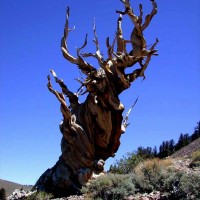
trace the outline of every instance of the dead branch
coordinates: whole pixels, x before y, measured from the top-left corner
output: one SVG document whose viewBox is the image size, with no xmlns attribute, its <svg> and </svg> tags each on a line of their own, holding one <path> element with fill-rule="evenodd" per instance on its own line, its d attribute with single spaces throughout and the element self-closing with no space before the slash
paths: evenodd
<svg viewBox="0 0 200 200">
<path fill-rule="evenodd" d="M 120 54 L 124 53 L 125 47 L 125 43 L 123 38 L 122 25 L 122 16 L 121 13 L 118 19 L 117 28 L 116 39 L 117 37 L 117 53 Z"/>
<path fill-rule="evenodd" d="M 142 31 L 146 29 L 150 23 L 155 14 L 157 14 L 157 5 L 155 1 L 153 0 L 151 0 L 153 7 L 153 8 L 150 14 L 149 14 L 145 17 L 145 21 L 141 28 Z"/>
<path fill-rule="evenodd" d="M 143 16 L 142 4 L 139 4 L 140 16 L 139 14 L 138 21 L 139 25 L 141 26 L 143 19 L 142 20 Z"/>
<path fill-rule="evenodd" d="M 78 65 L 78 66 L 84 74 L 88 75 L 91 71 L 95 71 L 96 69 L 91 65 L 85 61 L 79 56 L 76 58 L 71 55 L 68 50 L 67 44 L 68 34 L 72 29 L 69 29 L 69 7 L 67 8 L 66 17 L 66 21 L 64 31 L 64 35 L 61 40 L 61 49 L 63 53 L 63 56 L 70 62 L 74 64 Z M 77 55 L 79 53 L 78 49 L 77 51 Z M 82 49 L 86 44 L 81 48 Z M 87 43 L 86 41 L 85 39 L 85 43 Z"/>
<path fill-rule="evenodd" d="M 96 31 L 96 27 L 95 20 L 94 18 L 94 23 L 93 27 L 94 37 L 95 37 L 93 41 L 94 42 L 96 47 L 96 51 L 95 54 L 91 53 L 82 53 L 81 55 L 84 57 L 93 57 L 97 59 L 100 66 L 100 67 L 104 68 L 104 59 L 100 52 L 99 44 L 97 35 Z"/>
<path fill-rule="evenodd" d="M 109 42 L 109 38 L 108 36 L 106 40 L 106 44 L 108 51 L 107 49 L 108 55 L 108 60 L 112 60 L 113 57 L 114 47 L 116 40 L 116 35 L 113 41 L 112 46 L 111 46 Z"/>
<path fill-rule="evenodd" d="M 59 84 L 62 89 L 63 94 L 65 94 L 69 99 L 70 104 L 69 108 L 76 109 L 77 109 L 80 104 L 78 98 L 78 96 L 69 90 L 66 85 L 65 85 L 63 80 L 58 78 L 56 74 L 53 70 L 50 70 L 50 71 L 54 77 L 56 82 Z"/>
<path fill-rule="evenodd" d="M 69 118 L 70 120 L 71 114 L 71 113 L 66 103 L 63 93 L 60 93 L 52 88 L 51 80 L 50 79 L 50 75 L 48 75 L 48 82 L 47 86 L 50 92 L 54 94 L 57 98 L 61 104 L 61 111 L 63 115 L 64 119 L 68 120 Z"/>
<path fill-rule="evenodd" d="M 129 109 L 127 113 L 126 114 L 125 118 L 124 118 L 122 126 L 123 128 L 122 129 L 125 133 L 125 130 L 128 126 L 130 124 L 127 123 L 128 121 L 129 116 L 131 111 L 132 111 L 133 108 L 136 104 L 138 100 L 138 96 L 137 98 L 133 104 Z"/>
<path fill-rule="evenodd" d="M 144 70 L 145 71 L 151 59 L 152 54 L 153 55 L 157 55 L 158 54 L 154 54 L 158 51 L 153 49 L 155 48 L 155 47 L 159 41 L 157 38 L 156 41 L 152 46 L 150 49 L 149 53 L 146 58 L 146 60 L 144 64 L 141 64 L 142 68 L 140 72 L 139 76 L 143 76 L 145 80 Z"/>
</svg>

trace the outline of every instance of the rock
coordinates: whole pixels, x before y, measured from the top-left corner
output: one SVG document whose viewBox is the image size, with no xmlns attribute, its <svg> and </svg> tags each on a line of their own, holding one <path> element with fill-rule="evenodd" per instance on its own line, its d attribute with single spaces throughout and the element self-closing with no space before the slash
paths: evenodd
<svg viewBox="0 0 200 200">
<path fill-rule="evenodd" d="M 140 200 L 149 200 L 149 198 L 147 197 L 141 197 Z"/>
<path fill-rule="evenodd" d="M 136 200 L 136 198 L 132 195 L 129 196 L 129 198 L 128 196 L 126 200 Z"/>
<path fill-rule="evenodd" d="M 22 200 L 36 192 L 36 191 L 31 192 L 27 192 L 22 189 L 18 190 L 20 189 L 15 189 L 12 194 L 13 195 L 8 196 L 7 199 L 8 200 Z"/>
</svg>

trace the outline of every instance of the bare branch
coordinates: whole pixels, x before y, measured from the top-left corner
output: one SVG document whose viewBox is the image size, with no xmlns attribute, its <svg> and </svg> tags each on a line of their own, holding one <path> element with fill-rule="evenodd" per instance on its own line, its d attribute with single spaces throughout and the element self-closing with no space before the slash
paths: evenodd
<svg viewBox="0 0 200 200">
<path fill-rule="evenodd" d="M 108 36 L 106 39 L 106 43 L 107 49 L 108 57 L 111 61 L 112 58 L 113 50 L 111 46 L 110 47 L 109 38 Z"/>
<path fill-rule="evenodd" d="M 150 14 L 149 14 L 145 17 L 145 21 L 144 24 L 143 24 L 141 29 L 142 31 L 147 28 L 147 27 L 150 23 L 153 17 L 157 12 L 157 5 L 155 1 L 153 0 L 149 0 L 152 2 L 153 8 Z"/>
<path fill-rule="evenodd" d="M 122 129 L 124 133 L 125 131 L 125 130 L 128 126 L 130 124 L 127 123 L 128 121 L 129 116 L 131 111 L 136 104 L 138 100 L 138 96 L 137 98 L 132 106 L 131 106 L 126 114 L 125 118 L 124 118 L 122 126 L 123 128 Z"/>
<path fill-rule="evenodd" d="M 71 30 L 73 29 L 69 29 L 69 11 L 70 11 L 69 7 L 67 7 L 66 16 L 66 21 L 64 29 L 64 35 L 61 40 L 61 47 L 63 54 L 64 57 L 71 62 L 75 64 L 77 64 L 78 60 L 77 62 L 77 59 L 70 55 L 68 51 L 67 42 L 68 34 L 70 30 Z"/>
<path fill-rule="evenodd" d="M 83 57 L 93 57 L 98 59 L 97 55 L 93 53 L 88 53 L 82 52 L 81 55 Z"/>
<path fill-rule="evenodd" d="M 97 57 L 99 63 L 102 68 L 104 68 L 104 64 L 103 61 L 104 61 L 103 57 L 100 52 L 99 44 L 97 35 L 96 31 L 96 27 L 95 18 L 94 19 L 94 23 L 93 28 L 95 39 L 93 40 L 96 46 L 96 53 L 95 53 Z"/>
<path fill-rule="evenodd" d="M 137 58 L 138 58 L 138 61 L 142 58 L 146 56 L 148 56 L 148 54 L 151 54 L 151 51 L 147 50 L 146 47 L 146 41 L 143 35 L 143 31 L 150 23 L 150 22 L 155 14 L 157 13 L 157 5 L 154 0 L 151 0 L 153 7 L 151 13 L 146 16 L 144 24 L 142 24 L 142 19 L 143 15 L 142 6 L 141 4 L 139 5 L 140 15 L 138 16 L 135 15 L 133 10 L 130 5 L 129 0 L 121 0 L 125 7 L 125 11 L 120 13 L 126 13 L 130 18 L 134 25 L 134 28 L 131 35 L 131 41 L 133 49 L 132 50 L 130 53 L 130 55 L 132 55 Z"/>
<path fill-rule="evenodd" d="M 138 18 L 138 22 L 141 26 L 142 22 L 143 18 L 142 20 L 143 15 L 142 4 L 139 4 L 139 6 L 140 14 Z"/>
<path fill-rule="evenodd" d="M 122 11 L 116 10 L 116 13 L 123 15 L 127 14 L 126 13 L 126 11 Z"/>
<path fill-rule="evenodd" d="M 125 7 L 129 9 L 130 7 L 130 1 L 128 0 L 120 0 L 125 6 Z"/>
<path fill-rule="evenodd" d="M 84 57 L 93 57 L 97 59 L 98 59 L 99 64 L 101 65 L 103 64 L 102 60 L 103 62 L 103 57 L 100 53 L 100 50 L 97 36 L 96 31 L 96 27 L 95 20 L 94 18 L 94 23 L 93 28 L 95 39 L 93 41 L 95 44 L 96 48 L 96 52 L 95 54 L 91 53 L 86 53 L 84 52 L 80 54 Z"/>
<path fill-rule="evenodd" d="M 109 58 L 106 60 L 105 61 L 102 55 L 101 55 L 98 39 L 96 31 L 96 27 L 95 20 L 94 18 L 94 23 L 93 27 L 94 37 L 95 37 L 93 41 L 95 43 L 96 49 L 95 55 L 94 53 L 82 53 L 80 54 L 84 57 L 93 57 L 97 59 L 99 64 L 101 68 L 110 73 L 112 73 L 110 69 L 111 65 L 112 65 L 111 62 L 108 62 L 112 59 L 112 55 L 111 52 L 113 52 L 113 47 L 110 47 L 109 42 L 109 38 L 107 38 L 107 45 L 108 49 Z"/>
<path fill-rule="evenodd" d="M 141 72 L 140 72 L 139 76 L 143 76 L 145 80 L 144 70 L 145 71 L 151 59 L 152 54 L 153 55 L 157 55 L 154 53 L 158 51 L 156 50 L 154 50 L 154 48 L 157 44 L 159 41 L 157 38 L 156 41 L 152 46 L 150 49 L 150 50 L 149 54 L 148 54 L 145 62 L 142 66 Z"/>
<path fill-rule="evenodd" d="M 108 51 L 107 50 L 108 53 L 108 60 L 112 60 L 113 56 L 112 56 L 114 52 L 114 47 L 116 40 L 117 36 L 116 38 L 116 34 L 115 37 L 113 41 L 112 46 L 111 46 L 109 42 L 109 38 L 108 36 L 106 40 L 106 44 Z"/>
<path fill-rule="evenodd" d="M 61 111 L 63 115 L 66 120 L 69 119 L 70 119 L 71 115 L 71 113 L 68 107 L 67 106 L 63 93 L 60 93 L 52 88 L 52 85 L 50 80 L 50 76 L 48 74 L 48 84 L 47 84 L 49 91 L 55 95 L 61 104 Z"/>
<path fill-rule="evenodd" d="M 81 48 L 77 49 L 78 58 L 73 57 L 69 52 L 68 50 L 67 43 L 68 34 L 71 29 L 69 29 L 69 6 L 67 9 L 66 17 L 66 21 L 64 31 L 64 35 L 61 40 L 61 47 L 63 54 L 64 57 L 70 62 L 77 65 L 81 69 L 84 74 L 88 75 L 91 71 L 95 71 L 96 69 L 91 65 L 82 59 L 79 54 L 79 51 L 86 46 L 87 42 L 87 35 L 86 37 L 84 45 Z"/>
<path fill-rule="evenodd" d="M 123 38 L 122 25 L 122 16 L 121 13 L 118 19 L 117 28 L 116 39 L 117 37 L 117 53 L 120 54 L 124 53 L 125 47 L 125 43 Z"/>
<path fill-rule="evenodd" d="M 158 41 L 148 50 L 146 49 L 147 45 L 146 46 L 146 41 L 143 35 L 143 31 L 149 24 L 154 15 L 156 14 L 157 10 L 157 4 L 153 1 L 155 0 L 151 0 L 152 2 L 153 7 L 152 12 L 148 15 L 146 16 L 144 24 L 142 24 L 143 13 L 142 6 L 140 3 L 139 8 L 140 13 L 139 16 L 136 15 L 131 7 L 130 2 L 129 0 L 121 0 L 125 7 L 125 11 L 117 11 L 119 10 L 115 11 L 120 14 L 118 20 L 116 37 L 117 39 L 117 52 L 112 52 L 115 57 L 114 62 L 115 70 L 124 86 L 126 90 L 126 88 L 130 87 L 130 82 L 132 82 L 137 78 L 141 76 L 145 78 L 144 73 L 148 65 L 152 55 L 156 55 L 156 50 L 153 49 L 156 45 Z M 124 15 L 127 14 L 133 23 L 134 25 L 133 32 L 132 30 L 130 41 L 128 40 L 124 40 L 123 38 L 122 27 L 122 15 Z M 134 71 L 130 74 L 125 74 L 124 69 L 132 66 L 139 61 L 141 68 Z M 126 51 L 126 43 L 129 43 L 129 41 L 132 45 L 132 49 L 129 55 Z M 145 60 L 144 64 L 143 65 L 142 61 Z"/>
<path fill-rule="evenodd" d="M 65 94 L 69 99 L 70 104 L 70 108 L 74 109 L 78 107 L 80 105 L 78 100 L 78 96 L 74 94 L 74 93 L 70 91 L 64 83 L 62 79 L 58 79 L 56 73 L 52 70 L 50 70 L 50 71 L 54 77 L 56 82 L 59 84 L 62 89 L 63 94 Z"/>
<path fill-rule="evenodd" d="M 80 54 L 80 50 L 82 50 L 87 44 L 87 33 L 85 39 L 85 40 L 83 45 L 79 48 L 77 48 L 77 56 L 81 58 Z"/>
<path fill-rule="evenodd" d="M 131 7 L 129 0 L 121 0 L 122 4 L 123 3 L 125 7 L 125 11 L 124 12 L 116 11 L 119 12 L 119 13 L 125 15 L 123 14 L 128 14 L 128 15 L 133 23 L 138 32 L 139 32 L 141 31 L 138 23 L 138 16 L 134 14 L 134 12 L 132 8 Z"/>
</svg>

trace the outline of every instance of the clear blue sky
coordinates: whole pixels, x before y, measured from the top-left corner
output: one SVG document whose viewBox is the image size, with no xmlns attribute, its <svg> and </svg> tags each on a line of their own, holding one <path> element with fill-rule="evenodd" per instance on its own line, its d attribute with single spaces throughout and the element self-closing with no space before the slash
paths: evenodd
<svg viewBox="0 0 200 200">
<path fill-rule="evenodd" d="M 34 184 L 38 177 L 48 168 L 54 165 L 60 154 L 60 145 L 61 135 L 58 127 L 62 118 L 59 108 L 59 104 L 55 97 L 46 88 L 47 81 L 46 77 L 49 73 L 49 69 L 53 68 L 65 81 L 69 88 L 75 92 L 80 85 L 73 79 L 80 77 L 77 67 L 67 62 L 62 56 L 60 48 L 60 40 L 63 33 L 66 7 L 70 6 L 71 10 L 70 23 L 71 27 L 76 26 L 76 30 L 69 35 L 69 49 L 75 56 L 75 47 L 79 47 L 83 44 L 85 33 L 89 34 L 89 43 L 85 51 L 90 52 L 94 51 L 92 26 L 94 16 L 96 18 L 97 32 L 103 53 L 106 54 L 105 39 L 108 35 L 113 38 L 116 28 L 117 16 L 114 9 L 123 9 L 120 0 L 111 1 L 73 0 L 19 0 L 0 0 L 0 97 L 0 149 L 0 178 L 24 184 Z M 179 0 L 172 1 L 164 0 L 157 0 L 158 6 L 158 13 L 153 20 L 145 34 L 148 45 L 152 44 L 157 36 L 160 41 L 157 47 L 160 56 L 153 58 L 146 72 L 146 79 L 142 84 L 140 80 L 136 81 L 129 90 L 125 91 L 121 96 L 121 100 L 127 110 L 139 95 L 139 100 L 132 112 L 129 120 L 131 124 L 121 139 L 121 145 L 115 158 L 107 161 L 106 168 L 117 159 L 127 152 L 133 151 L 139 146 L 150 146 L 159 145 L 163 140 L 178 139 L 180 133 L 192 133 L 196 122 L 200 120 L 200 23 L 200 0 L 187 1 Z M 151 3 L 147 0 L 131 0 L 132 6 L 138 11 L 138 4 L 143 3 L 144 13 L 151 11 Z M 125 38 L 129 37 L 132 26 L 128 18 L 124 16 L 123 25 Z"/>
</svg>

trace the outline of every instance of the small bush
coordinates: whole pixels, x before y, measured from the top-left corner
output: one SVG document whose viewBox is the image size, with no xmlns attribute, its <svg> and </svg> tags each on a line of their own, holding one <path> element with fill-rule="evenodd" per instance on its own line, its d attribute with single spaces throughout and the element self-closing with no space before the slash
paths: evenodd
<svg viewBox="0 0 200 200">
<path fill-rule="evenodd" d="M 200 176 L 194 173 L 189 173 L 187 174 L 183 174 L 183 175 L 180 179 L 180 193 L 184 196 L 190 197 L 194 199 L 200 198 Z"/>
<path fill-rule="evenodd" d="M 192 154 L 192 162 L 190 163 L 190 167 L 193 167 L 191 168 L 196 167 L 200 167 L 200 150 L 195 152 Z"/>
<path fill-rule="evenodd" d="M 131 175 L 107 174 L 109 175 L 102 176 L 91 182 L 88 186 L 83 188 L 82 191 L 83 193 L 92 194 L 93 199 L 97 199 L 110 200 L 108 199 L 116 200 L 120 200 L 126 197 L 127 196 L 135 193 L 135 185 L 133 184 Z"/>
<path fill-rule="evenodd" d="M 137 164 L 141 162 L 145 159 L 143 157 L 134 153 L 128 153 L 127 156 L 124 156 L 113 165 L 111 165 L 109 172 L 112 173 L 122 174 L 126 174 L 131 173 L 136 165 L 139 165 Z"/>
<path fill-rule="evenodd" d="M 45 192 L 40 192 L 42 191 L 38 192 L 37 192 L 27 197 L 27 200 L 49 200 L 53 198 L 53 195 Z"/>
<path fill-rule="evenodd" d="M 134 180 L 136 186 L 139 190 L 141 192 L 152 192 L 153 190 L 166 191 L 170 190 L 172 186 L 171 185 L 173 181 L 177 178 L 175 169 L 171 167 L 171 162 L 169 159 L 165 160 L 155 159 L 151 159 L 153 160 L 148 160 L 141 163 L 135 168 L 134 173 L 135 173 Z"/>
<path fill-rule="evenodd" d="M 200 150 L 196 151 L 192 154 L 192 161 L 200 161 Z"/>
</svg>

